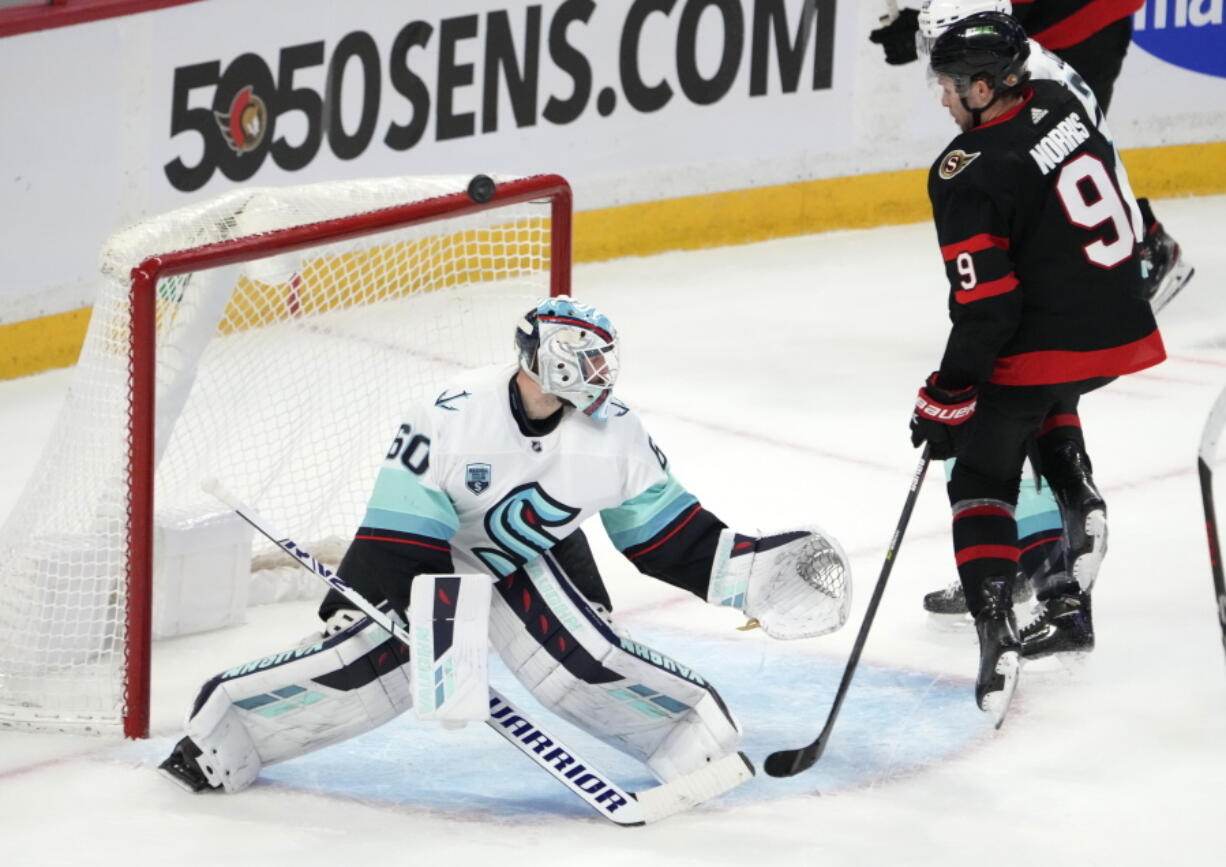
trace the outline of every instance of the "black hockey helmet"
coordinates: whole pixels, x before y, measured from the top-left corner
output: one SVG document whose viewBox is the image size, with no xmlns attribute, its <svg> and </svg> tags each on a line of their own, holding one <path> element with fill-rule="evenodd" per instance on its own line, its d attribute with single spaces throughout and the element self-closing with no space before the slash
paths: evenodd
<svg viewBox="0 0 1226 867">
<path fill-rule="evenodd" d="M 958 92 L 964 94 L 974 80 L 983 80 L 1000 96 L 1023 86 L 1030 77 L 1025 65 L 1030 55 L 1030 45 L 1024 29 L 1012 16 L 997 12 L 984 12 L 969 16 L 953 24 L 935 40 L 930 57 L 930 67 L 935 74 L 952 78 Z"/>
</svg>

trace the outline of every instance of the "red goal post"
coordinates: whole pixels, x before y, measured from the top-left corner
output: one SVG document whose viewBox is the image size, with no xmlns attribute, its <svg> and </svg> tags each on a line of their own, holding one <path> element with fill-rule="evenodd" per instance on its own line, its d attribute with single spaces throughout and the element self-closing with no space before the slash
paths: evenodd
<svg viewBox="0 0 1226 867">
<path fill-rule="evenodd" d="M 116 235 L 102 256 L 104 273 L 131 267 L 123 311 L 96 308 L 67 404 L 36 477 L 0 533 L 0 591 L 28 596 L 16 607 L 32 621 L 12 620 L 0 647 L 0 727 L 104 731 L 119 726 L 128 737 L 147 737 L 150 723 L 151 653 L 159 601 L 181 592 L 165 582 L 209 580 L 240 538 L 192 492 L 203 476 L 215 476 L 314 546 L 343 541 L 357 525 L 379 456 L 370 443 L 387 444 L 398 412 L 460 369 L 512 360 L 513 315 L 531 298 L 569 293 L 572 196 L 567 182 L 557 175 L 499 178 L 488 202 L 470 197 L 467 177 L 377 180 L 228 193 L 207 204 L 173 212 Z M 127 377 L 121 468 L 110 468 L 113 449 L 106 450 L 94 480 L 60 467 L 76 432 L 117 427 L 119 376 Z M 46 491 L 68 490 L 75 482 L 88 489 L 84 511 L 59 521 L 27 515 L 62 508 Z M 340 492 L 344 512 L 321 516 L 319 504 Z M 192 620 L 191 601 L 163 619 Z M 107 406 L 82 408 L 93 394 Z M 127 347 L 123 373 L 116 356 Z"/>
</svg>

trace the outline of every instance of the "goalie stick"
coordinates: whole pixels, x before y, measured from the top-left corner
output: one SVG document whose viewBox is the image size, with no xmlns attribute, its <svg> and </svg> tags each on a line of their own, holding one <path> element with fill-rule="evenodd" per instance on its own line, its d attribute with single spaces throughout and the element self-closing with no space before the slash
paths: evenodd
<svg viewBox="0 0 1226 867">
<path fill-rule="evenodd" d="M 521 752 L 606 819 L 621 826 L 635 826 L 653 822 L 689 809 L 728 791 L 753 777 L 754 766 L 742 752 L 728 755 L 680 778 L 637 792 L 620 788 L 606 775 L 531 720 L 507 698 L 490 688 L 491 715 L 485 722 Z M 223 489 L 215 478 L 202 482 L 202 488 L 232 509 L 258 532 L 270 540 L 303 567 L 323 580 L 365 615 L 407 646 L 412 644 L 407 630 L 376 607 L 291 539 L 278 533 L 253 509 Z"/>
<path fill-rule="evenodd" d="M 1217 444 L 1226 421 L 1226 387 L 1217 397 L 1204 426 L 1198 454 L 1198 464 L 1199 476 L 1218 619 L 1222 632 L 1223 645 L 1226 650 L 1226 578 L 1224 578 L 1212 487 L 1212 467 L 1216 458 Z"/>
<path fill-rule="evenodd" d="M 925 444 L 920 460 L 913 475 L 902 513 L 890 542 L 879 578 L 875 587 L 824 726 L 816 739 L 804 748 L 776 751 L 768 756 L 764 764 L 767 774 L 776 777 L 790 777 L 808 769 L 820 758 L 827 744 L 837 717 L 847 693 L 874 618 L 918 495 L 930 458 L 929 446 Z"/>
</svg>

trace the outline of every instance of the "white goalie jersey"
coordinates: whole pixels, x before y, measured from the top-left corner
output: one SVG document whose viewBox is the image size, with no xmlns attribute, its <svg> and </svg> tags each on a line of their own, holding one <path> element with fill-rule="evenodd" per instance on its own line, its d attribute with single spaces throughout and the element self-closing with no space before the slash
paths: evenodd
<svg viewBox="0 0 1226 867">
<path fill-rule="evenodd" d="M 510 386 L 515 366 L 476 372 L 442 389 L 431 406 L 421 407 L 402 423 L 380 469 L 360 534 L 382 534 L 417 545 L 449 545 L 456 570 L 508 575 L 571 533 L 585 520 L 599 511 L 616 546 L 623 549 L 649 536 L 698 502 L 668 474 L 666 460 L 650 439 L 634 412 L 615 400 L 605 424 L 571 412 L 549 433 L 537 436 L 520 430 L 510 404 Z"/>
</svg>

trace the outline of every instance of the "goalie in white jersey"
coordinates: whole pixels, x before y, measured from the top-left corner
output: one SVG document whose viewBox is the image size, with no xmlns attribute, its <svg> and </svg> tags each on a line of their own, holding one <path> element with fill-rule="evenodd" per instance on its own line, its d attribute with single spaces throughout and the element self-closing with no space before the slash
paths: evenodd
<svg viewBox="0 0 1226 867">
<path fill-rule="evenodd" d="M 429 618 L 430 596 L 410 590 L 440 575 L 471 572 L 438 596 L 455 609 L 476 598 L 475 610 L 488 611 L 488 639 L 520 680 L 545 707 L 642 761 L 665 783 L 736 751 L 741 728 L 713 687 L 697 671 L 615 633 L 609 616 L 593 604 L 607 601 L 578 526 L 597 513 L 613 543 L 640 571 L 690 591 L 713 604 L 735 606 L 777 639 L 808 637 L 833 632 L 845 622 L 851 601 L 848 560 L 836 541 L 812 525 L 766 537 L 731 531 L 671 474 L 667 460 L 630 407 L 612 395 L 619 368 L 617 335 L 606 316 L 565 296 L 544 300 L 526 314 L 514 333 L 519 364 L 461 377 L 403 420 L 384 459 L 362 524 L 339 568 L 339 575 L 367 599 L 419 626 Z M 415 706 L 424 718 L 461 722 L 489 715 L 485 683 L 470 683 L 473 700 L 449 717 L 447 708 L 421 706 L 430 696 L 410 688 L 410 651 L 331 591 L 321 606 L 325 639 L 220 674 L 203 687 L 188 718 L 187 733 L 161 768 L 185 788 L 239 790 L 252 783 L 261 767 L 362 733 Z M 305 693 L 319 697 L 285 712 L 271 712 Z M 483 623 L 465 639 L 484 641 Z"/>
</svg>

